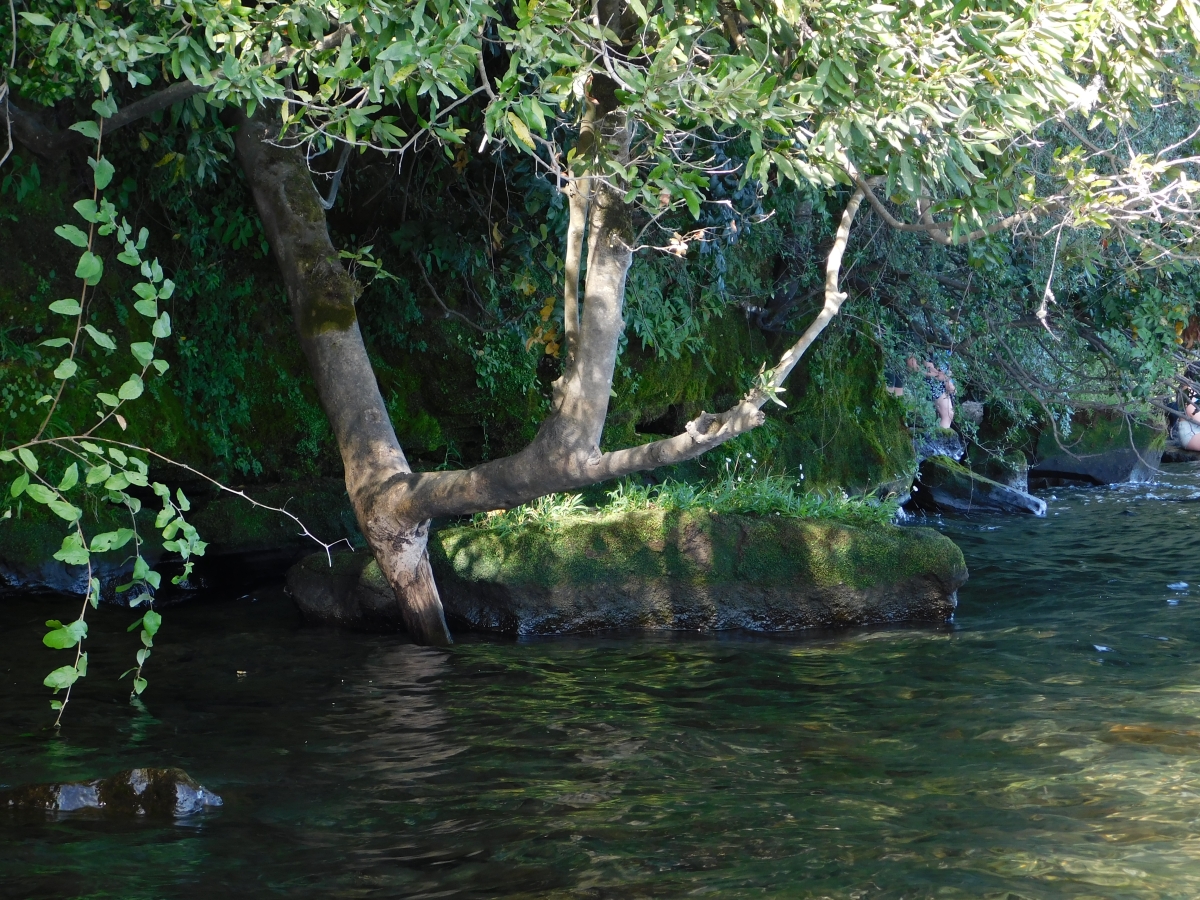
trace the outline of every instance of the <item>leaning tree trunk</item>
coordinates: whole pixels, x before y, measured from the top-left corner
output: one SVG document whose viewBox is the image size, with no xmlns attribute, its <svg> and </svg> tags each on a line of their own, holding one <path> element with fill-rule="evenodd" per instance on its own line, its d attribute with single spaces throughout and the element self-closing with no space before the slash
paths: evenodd
<svg viewBox="0 0 1200 900">
<path fill-rule="evenodd" d="M 396 595 L 399 613 L 409 633 L 424 644 L 441 645 L 452 643 L 427 554 L 429 518 L 398 515 L 394 504 L 386 502 L 389 486 L 412 472 L 396 438 L 362 339 L 354 306 L 361 288 L 344 270 L 329 237 L 325 216 L 302 153 L 268 144 L 274 133 L 268 113 L 261 112 L 254 119 L 242 118 L 236 141 L 239 161 L 247 178 L 270 245 L 283 276 L 300 339 L 325 412 L 331 424 L 343 460 L 347 490 L 362 533 Z"/>
</svg>

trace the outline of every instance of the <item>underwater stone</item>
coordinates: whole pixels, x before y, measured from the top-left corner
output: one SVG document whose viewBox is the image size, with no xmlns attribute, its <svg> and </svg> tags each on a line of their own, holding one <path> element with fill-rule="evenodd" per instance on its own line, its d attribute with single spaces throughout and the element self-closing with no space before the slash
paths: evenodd
<svg viewBox="0 0 1200 900">
<path fill-rule="evenodd" d="M 918 481 L 910 502 L 913 506 L 928 511 L 966 514 L 985 512 L 1020 513 L 1041 516 L 1046 515 L 1046 503 L 1041 499 L 972 472 L 964 466 L 946 457 L 936 456 L 922 461 L 918 475 Z"/>
<path fill-rule="evenodd" d="M 0 809 L 41 810 L 55 812 L 72 812 L 82 810 L 96 810 L 112 815 L 135 815 L 184 817 L 200 812 L 207 808 L 221 806 L 223 801 L 219 796 L 200 785 L 179 768 L 135 768 L 109 777 L 88 782 L 74 782 L 30 785 L 0 791 Z"/>
</svg>

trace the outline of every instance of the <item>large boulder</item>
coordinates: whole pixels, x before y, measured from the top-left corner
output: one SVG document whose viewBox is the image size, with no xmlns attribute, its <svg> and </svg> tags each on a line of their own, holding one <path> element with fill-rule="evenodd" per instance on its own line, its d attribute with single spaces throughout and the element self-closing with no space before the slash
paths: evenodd
<svg viewBox="0 0 1200 900">
<path fill-rule="evenodd" d="M 1044 516 L 1046 512 L 1046 502 L 1025 492 L 977 474 L 948 457 L 936 456 L 922 461 L 910 504 L 926 511 L 966 514 L 987 512 L 1022 513 Z"/>
<path fill-rule="evenodd" d="M 1133 424 L 1122 415 L 1103 412 L 1078 415 L 1072 423 L 1072 435 L 1056 439 L 1052 430 L 1043 431 L 1037 446 L 1038 461 L 1029 471 L 1030 483 L 1037 486 L 1053 486 L 1066 483 L 1109 484 L 1146 481 L 1151 479 L 1161 462 L 1166 443 L 1166 432 L 1141 424 Z"/>
<path fill-rule="evenodd" d="M 581 633 L 609 629 L 790 631 L 807 628 L 894 622 L 943 622 L 951 617 L 967 572 L 959 547 L 932 529 L 885 526 L 858 527 L 825 521 L 645 509 L 617 514 L 579 516 L 554 527 L 529 526 L 518 529 L 463 527 L 439 530 L 430 539 L 430 554 L 447 617 L 453 629 L 520 635 Z M 288 573 L 288 587 L 307 618 L 359 626 L 399 625 L 394 598 L 377 564 L 366 554 L 337 554 L 332 569 L 322 553 L 296 564 Z"/>
</svg>

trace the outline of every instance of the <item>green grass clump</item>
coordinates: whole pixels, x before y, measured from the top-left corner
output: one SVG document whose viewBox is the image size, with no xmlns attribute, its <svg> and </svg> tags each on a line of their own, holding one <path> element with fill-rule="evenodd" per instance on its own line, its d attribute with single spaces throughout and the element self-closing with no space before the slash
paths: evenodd
<svg viewBox="0 0 1200 900">
<path fill-rule="evenodd" d="M 588 506 L 580 494 L 551 494 L 505 512 L 476 514 L 472 525 L 505 531 L 534 528 L 552 531 L 566 523 L 585 518 L 600 518 L 641 510 L 684 511 L 702 509 L 718 514 L 734 514 L 829 520 L 860 526 L 890 524 L 895 518 L 899 505 L 896 500 L 849 496 L 846 492 L 834 490 L 805 490 L 802 472 L 797 477 L 756 472 L 756 464 L 749 453 L 743 457 L 727 457 L 721 476 L 712 482 L 699 484 L 671 480 L 648 486 L 626 479 L 607 493 L 605 502 L 598 506 Z"/>
</svg>

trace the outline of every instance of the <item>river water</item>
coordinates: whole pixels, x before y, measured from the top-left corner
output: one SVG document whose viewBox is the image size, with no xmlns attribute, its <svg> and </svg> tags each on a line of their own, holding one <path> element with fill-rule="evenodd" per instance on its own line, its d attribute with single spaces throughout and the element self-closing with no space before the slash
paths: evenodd
<svg viewBox="0 0 1200 900">
<path fill-rule="evenodd" d="M 1200 884 L 1200 467 L 1177 466 L 1150 485 L 1054 491 L 1047 518 L 975 518 L 934 523 L 962 545 L 971 573 L 953 626 L 893 628 L 800 638 L 614 636 L 519 643 L 463 640 L 448 654 L 395 639 L 304 627 L 278 589 L 169 609 L 147 672 L 151 682 L 142 710 L 127 704 L 128 682 L 115 682 L 136 650 L 127 610 L 93 612 L 90 670 L 56 736 L 40 679 L 64 654 L 41 647 L 42 619 L 73 616 L 74 601 L 5 602 L 0 643 L 0 784 L 96 778 L 137 766 L 179 766 L 225 798 L 224 807 L 180 821 L 114 820 L 82 814 L 33 819 L 0 813 L 0 898 L 487 898 L 646 897 L 927 898 L 1196 898 Z"/>
</svg>

